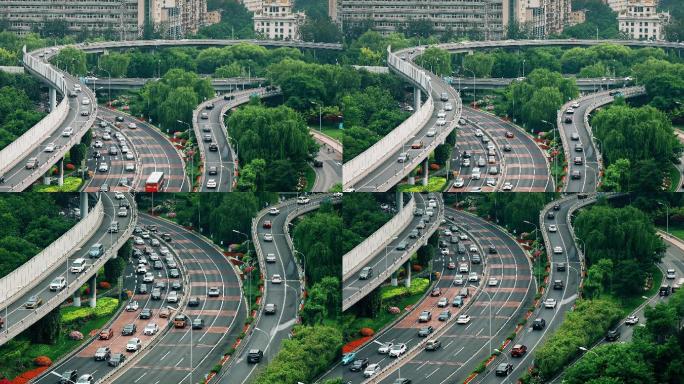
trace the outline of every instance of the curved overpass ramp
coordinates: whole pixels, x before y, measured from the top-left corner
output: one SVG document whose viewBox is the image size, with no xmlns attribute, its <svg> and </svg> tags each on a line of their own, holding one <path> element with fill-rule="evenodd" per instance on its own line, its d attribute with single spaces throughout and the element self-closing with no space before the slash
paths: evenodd
<svg viewBox="0 0 684 384">
<path fill-rule="evenodd" d="M 0 335 L 0 346 L 26 329 L 48 313 L 60 305 L 83 285 L 88 282 L 94 287 L 96 273 L 109 259 L 116 256 L 117 252 L 129 238 L 137 220 L 137 209 L 133 197 L 127 194 L 124 198 L 130 206 L 126 217 L 118 217 L 119 201 L 114 198 L 113 194 L 101 194 L 99 200 L 90 213 L 70 230 L 32 259 L 1 280 L 0 284 L 6 288 L 1 291 L 5 294 L 0 311 L 5 319 L 5 328 Z M 76 258 L 85 258 L 87 262 L 86 268 L 80 273 L 73 273 L 69 270 Z M 43 299 L 43 304 L 34 309 L 26 309 L 23 304 L 34 294 Z M 50 282 L 57 277 L 65 277 L 67 285 L 62 289 L 54 292 L 49 289 Z M 95 258 L 88 257 L 88 253 L 92 245 L 100 242 L 104 247 L 104 254 Z M 107 229 L 114 220 L 119 223 L 119 233 L 108 233 Z"/>
<path fill-rule="evenodd" d="M 360 244 L 343 256 L 343 284 L 342 303 L 343 311 L 348 309 L 385 281 L 405 263 L 421 247 L 426 244 L 429 238 L 437 230 L 444 216 L 444 207 L 440 195 L 436 195 L 435 202 L 434 215 L 429 216 L 424 212 L 429 205 L 429 201 L 423 194 L 413 193 L 411 199 L 393 218 Z M 370 278 L 362 279 L 358 273 L 365 267 L 371 267 L 373 272 Z M 412 237 L 411 232 L 417 229 L 421 222 L 426 226 L 419 231 L 420 235 Z M 415 212 L 416 208 L 422 210 L 422 215 Z"/>
</svg>

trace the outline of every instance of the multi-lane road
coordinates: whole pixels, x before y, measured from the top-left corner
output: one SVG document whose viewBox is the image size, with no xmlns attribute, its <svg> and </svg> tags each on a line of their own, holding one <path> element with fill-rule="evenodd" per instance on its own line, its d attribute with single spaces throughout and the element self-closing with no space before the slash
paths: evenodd
<svg viewBox="0 0 684 384">
<path fill-rule="evenodd" d="M 459 131 L 452 159 L 452 167 L 457 177 L 448 187 L 449 192 L 468 191 L 507 191 L 536 192 L 553 191 L 554 182 L 550 177 L 549 169 L 545 154 L 532 138 L 516 125 L 485 112 L 464 106 L 462 115 L 467 124 Z M 475 167 L 480 172 L 479 178 L 473 176 Z"/>
<path fill-rule="evenodd" d="M 190 184 L 185 173 L 185 163 L 180 153 L 173 144 L 155 127 L 146 122 L 134 118 L 127 114 L 103 107 L 98 109 L 98 120 L 106 125 L 96 124 L 93 128 L 93 137 L 87 160 L 88 169 L 92 171 L 92 177 L 84 183 L 83 190 L 91 192 L 98 191 L 105 185 L 110 190 L 129 191 L 145 191 L 145 183 L 152 172 L 164 172 L 165 183 L 164 192 L 184 192 L 190 190 Z M 103 162 L 107 164 L 108 170 L 103 172 L 99 169 Z M 127 154 L 123 153 L 121 143 L 125 143 L 128 150 Z M 116 154 L 112 155 L 110 151 L 111 147 L 116 147 Z M 117 140 L 116 133 L 122 135 L 123 141 Z M 129 128 L 130 123 L 135 125 L 134 129 Z M 100 156 L 95 158 L 95 152 L 99 152 Z M 132 165 L 133 169 L 125 167 Z M 123 121 L 116 121 L 117 117 Z M 106 136 L 105 131 L 109 132 Z"/>
</svg>

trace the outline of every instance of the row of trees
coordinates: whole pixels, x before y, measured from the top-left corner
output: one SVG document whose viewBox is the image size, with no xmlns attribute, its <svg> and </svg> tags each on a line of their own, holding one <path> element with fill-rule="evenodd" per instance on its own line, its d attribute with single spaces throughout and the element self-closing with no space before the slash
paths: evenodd
<svg viewBox="0 0 684 384">
<path fill-rule="evenodd" d="M 163 76 L 160 80 L 147 82 L 139 92 L 137 102 L 131 106 L 131 112 L 136 115 L 143 115 L 160 127 L 168 131 L 183 131 L 188 129 L 187 124 L 191 124 L 193 110 L 204 100 L 213 97 L 215 93 L 210 81 L 205 78 L 200 78 L 197 74 L 179 69 L 172 69 Z M 180 120 L 186 124 L 178 122 Z"/>
<path fill-rule="evenodd" d="M 488 217 L 514 233 L 532 232 L 536 227 L 530 223 L 537 223 L 539 218 L 539 213 L 543 208 L 547 204 L 555 198 L 555 194 L 551 193 L 523 193 L 511 194 L 490 193 L 480 196 L 474 197 L 478 215 L 482 217 Z M 452 194 L 445 200 L 449 203 L 454 203 L 458 201 L 460 195 Z M 459 199 L 464 200 L 461 194 Z"/>
<path fill-rule="evenodd" d="M 632 76 L 632 67 L 652 59 L 665 60 L 676 62 L 680 59 L 676 56 L 669 56 L 663 49 L 648 47 L 635 49 L 625 46 L 605 43 L 590 47 L 576 47 L 568 49 L 563 49 L 559 47 L 551 47 L 529 48 L 517 50 L 494 49 L 488 52 L 476 52 L 472 54 L 455 54 L 453 60 L 461 65 L 457 75 L 468 77 L 474 72 L 476 77 L 513 78 L 524 76 L 536 69 L 545 69 L 566 74 L 574 74 L 580 77 Z"/>
<path fill-rule="evenodd" d="M 643 288 L 653 265 L 660 260 L 665 251 L 665 246 L 662 240 L 657 234 L 649 216 L 637 208 L 630 206 L 615 208 L 605 205 L 596 205 L 580 212 L 575 221 L 575 233 L 584 243 L 586 252 L 585 257 L 588 269 L 585 285 L 586 296 L 591 298 L 599 297 L 605 292 L 619 298 L 629 298 L 643 294 Z"/>
<path fill-rule="evenodd" d="M 0 217 L 3 224 L 2 236 L 0 234 L 0 277 L 3 277 L 23 264 L 63 234 L 75 224 L 74 220 L 67 218 L 61 214 L 61 207 L 66 205 L 69 195 L 49 194 L 21 193 L 23 194 L 3 194 L 0 198 Z"/>
<path fill-rule="evenodd" d="M 0 73 L 0 149 L 4 148 L 23 134 L 32 127 L 44 117 L 45 113 L 36 110 L 35 104 L 39 97 L 39 86 L 35 80 L 31 79 L 26 75 L 13 75 Z M 30 92 L 31 98 L 27 93 L 24 89 L 26 89 Z"/>
<path fill-rule="evenodd" d="M 285 59 L 279 63 L 270 66 L 267 71 L 269 79 L 281 88 L 286 104 L 306 116 L 308 121 L 314 124 L 318 122 L 320 112 L 326 122 L 344 122 L 345 136 L 343 140 L 345 160 L 352 158 L 372 145 L 406 119 L 408 114 L 400 110 L 398 103 L 403 100 L 404 86 L 398 77 L 386 74 L 376 74 L 357 70 L 350 66 L 325 65 L 305 62 L 298 60 Z"/>
<path fill-rule="evenodd" d="M 387 222 L 393 215 L 378 208 L 380 204 L 391 202 L 395 194 L 391 193 L 374 193 L 372 194 L 345 194 L 343 198 L 342 218 L 344 231 L 348 233 L 348 242 L 343 245 L 341 255 L 348 252 Z"/>
<path fill-rule="evenodd" d="M 645 86 L 650 105 L 662 111 L 666 112 L 673 121 L 684 122 L 684 64 L 680 63 L 671 63 L 661 59 L 653 58 L 641 63 L 634 65 L 633 72 L 639 83 Z"/>
<path fill-rule="evenodd" d="M 646 307 L 645 314 L 645 327 L 637 327 L 634 331 L 632 340 L 624 343 L 608 343 L 596 348 L 594 353 L 587 353 L 575 364 L 566 370 L 563 381 L 569 384 L 594 383 L 679 383 L 684 376 L 684 330 L 684 290 L 679 290 L 666 303 L 662 302 L 653 307 Z"/>
<path fill-rule="evenodd" d="M 535 69 L 522 81 L 515 81 L 505 88 L 501 93 L 500 101 L 496 108 L 497 113 L 508 116 L 521 123 L 533 132 L 555 129 L 556 113 L 563 103 L 578 96 L 578 88 L 574 79 L 565 78 L 559 73 L 544 69 Z"/>
<path fill-rule="evenodd" d="M 676 160 L 683 149 L 676 137 L 670 120 L 666 114 L 650 106 L 635 108 L 625 105 L 623 101 L 616 103 L 611 107 L 600 110 L 592 119 L 591 124 L 595 135 L 599 140 L 604 161 L 607 166 L 605 180 L 602 186 L 603 190 L 616 191 L 657 191 L 661 189 L 663 178 L 667 176 L 672 162 Z"/>
<path fill-rule="evenodd" d="M 307 162 L 314 157 L 318 150 L 318 145 L 309 134 L 307 126 L 302 116 L 292 109 L 286 106 L 280 106 L 273 108 L 268 108 L 258 104 L 258 100 L 254 100 L 250 104 L 231 113 L 227 120 L 227 128 L 231 137 L 236 139 L 240 162 L 247 165 L 242 169 L 242 175 L 238 185 L 238 190 L 247 191 L 260 191 L 264 190 L 281 191 L 296 191 L 299 176 L 304 173 L 308 166 Z"/>
</svg>

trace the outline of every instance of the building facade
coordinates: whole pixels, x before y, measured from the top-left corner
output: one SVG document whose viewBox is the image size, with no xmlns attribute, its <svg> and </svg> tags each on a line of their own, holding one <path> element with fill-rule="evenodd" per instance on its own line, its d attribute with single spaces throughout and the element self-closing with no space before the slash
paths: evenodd
<svg viewBox="0 0 684 384">
<path fill-rule="evenodd" d="M 505 38 L 508 26 L 513 21 L 523 26 L 531 28 L 535 31 L 535 35 L 542 37 L 552 33 L 559 33 L 566 23 L 570 9 L 570 0 L 442 0 L 438 1 L 420 0 L 329 0 L 329 15 L 344 29 L 370 21 L 373 29 L 386 34 L 401 30 L 412 20 L 429 20 L 434 30 L 438 32 L 451 31 L 457 35 L 470 35 L 475 34 L 486 40 Z"/>
<path fill-rule="evenodd" d="M 577 10 L 579 11 L 574 11 L 569 14 L 568 23 L 569 26 L 573 26 L 579 24 L 580 24 L 586 21 L 586 14 L 585 10 Z"/>
<path fill-rule="evenodd" d="M 619 13 L 618 18 L 619 30 L 623 33 L 629 35 L 631 39 L 642 40 L 660 40 L 664 39 L 664 26 L 669 22 L 670 14 L 665 12 L 657 13 L 657 0 L 629 0 L 625 9 Z"/>
<path fill-rule="evenodd" d="M 87 30 L 95 34 L 114 31 L 120 39 L 134 39 L 140 37 L 147 21 L 167 38 L 180 38 L 190 33 L 195 33 L 206 21 L 206 0 L 30 0 L 0 0 L 0 19 L 6 19 L 10 24 L 9 30 L 21 34 L 29 33 L 33 28 L 42 26 L 46 21 L 66 21 L 68 31 L 76 33 Z"/>
<path fill-rule="evenodd" d="M 242 0 L 242 3 L 249 11 L 254 13 L 262 9 L 262 0 Z"/>
<path fill-rule="evenodd" d="M 254 30 L 265 38 L 275 40 L 300 40 L 300 35 L 299 30 L 305 19 L 305 14 L 302 12 L 293 12 L 293 6 L 290 0 L 263 0 L 261 9 L 254 13 Z"/>
</svg>

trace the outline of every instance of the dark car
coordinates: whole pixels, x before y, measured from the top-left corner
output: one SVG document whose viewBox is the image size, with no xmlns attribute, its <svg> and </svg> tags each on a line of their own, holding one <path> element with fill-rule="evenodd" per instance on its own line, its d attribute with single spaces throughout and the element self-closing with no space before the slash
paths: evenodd
<svg viewBox="0 0 684 384">
<path fill-rule="evenodd" d="M 141 294 L 146 294 L 149 292 L 147 284 L 143 283 L 142 282 L 138 288 L 138 293 Z"/>
<path fill-rule="evenodd" d="M 149 319 L 152 317 L 153 313 L 153 312 L 151 309 L 147 308 L 143 308 L 140 313 L 139 318 L 142 319 Z"/>
<path fill-rule="evenodd" d="M 608 341 L 615 341 L 619 339 L 620 337 L 620 333 L 619 329 L 615 328 L 617 329 L 612 329 L 608 331 L 605 337 L 605 340 Z"/>
<path fill-rule="evenodd" d="M 545 319 L 541 318 L 538 318 L 534 320 L 532 326 L 533 330 L 541 330 L 545 327 L 546 323 Z"/>
<path fill-rule="evenodd" d="M 61 374 L 61 377 L 58 382 L 60 384 L 75 383 L 78 378 L 78 371 L 76 370 L 69 370 L 71 371 L 66 371 Z"/>
<path fill-rule="evenodd" d="M 511 363 L 503 362 L 505 363 L 500 363 L 497 367 L 495 372 L 496 376 L 508 376 L 513 371 L 513 367 Z"/>
<path fill-rule="evenodd" d="M 564 288 L 564 284 L 562 280 L 554 280 L 553 289 L 557 290 L 561 290 Z"/>
<path fill-rule="evenodd" d="M 115 121 L 119 122 L 123 122 L 124 120 L 125 119 L 121 116 L 116 116 L 115 119 Z"/>
<path fill-rule="evenodd" d="M 418 332 L 418 336 L 421 337 L 426 337 L 433 333 L 434 329 L 432 326 L 428 326 L 421 328 Z"/>
<path fill-rule="evenodd" d="M 553 208 L 555 211 L 559 211 L 561 207 L 560 206 L 559 204 L 555 204 L 553 207 Z"/>
<path fill-rule="evenodd" d="M 168 233 L 163 233 L 161 236 L 163 240 L 168 242 L 172 241 L 171 235 Z"/>
<path fill-rule="evenodd" d="M 128 323 L 130 324 L 126 324 L 122 329 L 122 335 L 124 336 L 128 336 L 133 335 L 136 333 L 137 329 L 137 327 L 135 323 Z"/>
<path fill-rule="evenodd" d="M 248 363 L 256 363 L 260 362 L 263 357 L 263 351 L 262 351 L 258 349 L 250 349 L 248 353 L 247 359 Z"/>
<path fill-rule="evenodd" d="M 547 219 L 555 219 L 555 213 L 551 211 L 550 210 L 547 214 Z"/>
<path fill-rule="evenodd" d="M 451 316 L 451 312 L 448 310 L 443 310 L 438 317 L 438 320 L 441 321 L 447 321 Z"/>
<path fill-rule="evenodd" d="M 199 297 L 194 296 L 189 299 L 188 304 L 189 307 L 196 307 L 200 305 L 200 301 Z"/>
<path fill-rule="evenodd" d="M 109 366 L 115 367 L 124 362 L 126 356 L 120 353 L 116 353 L 112 355 L 108 363 Z"/>
<path fill-rule="evenodd" d="M 492 254 L 496 254 L 498 253 L 497 249 L 493 246 L 489 246 L 489 253 Z"/>
<path fill-rule="evenodd" d="M 177 291 L 182 289 L 182 286 L 181 282 L 175 281 L 171 284 L 171 289 Z"/>
<path fill-rule="evenodd" d="M 192 329 L 203 329 L 204 325 L 204 320 L 200 318 L 194 318 L 192 322 Z"/>
<path fill-rule="evenodd" d="M 323 162 L 319 160 L 315 159 L 314 158 L 313 163 L 314 167 L 321 168 L 319 167 L 323 167 Z"/>
<path fill-rule="evenodd" d="M 218 151 L 218 145 L 215 143 L 211 143 L 209 146 L 209 151 L 215 152 Z"/>
<path fill-rule="evenodd" d="M 215 166 L 210 166 L 208 169 L 208 174 L 211 175 L 217 175 L 218 173 L 218 168 Z"/>
<path fill-rule="evenodd" d="M 369 362 L 369 358 L 361 358 L 353 361 L 349 368 L 350 371 L 356 372 L 360 371 L 368 366 Z"/>
<path fill-rule="evenodd" d="M 412 384 L 412 382 L 410 379 L 404 378 L 398 378 L 392 383 L 395 384 Z"/>
<path fill-rule="evenodd" d="M 180 277 L 180 273 L 179 273 L 178 269 L 171 269 L 169 272 L 169 277 L 172 278 L 178 278 Z"/>
<path fill-rule="evenodd" d="M 564 122 L 567 124 L 572 123 L 572 118 L 570 117 L 565 117 Z"/>
<path fill-rule="evenodd" d="M 565 271 L 566 269 L 566 263 L 562 262 L 558 263 L 557 262 L 556 270 L 559 271 Z"/>
</svg>

